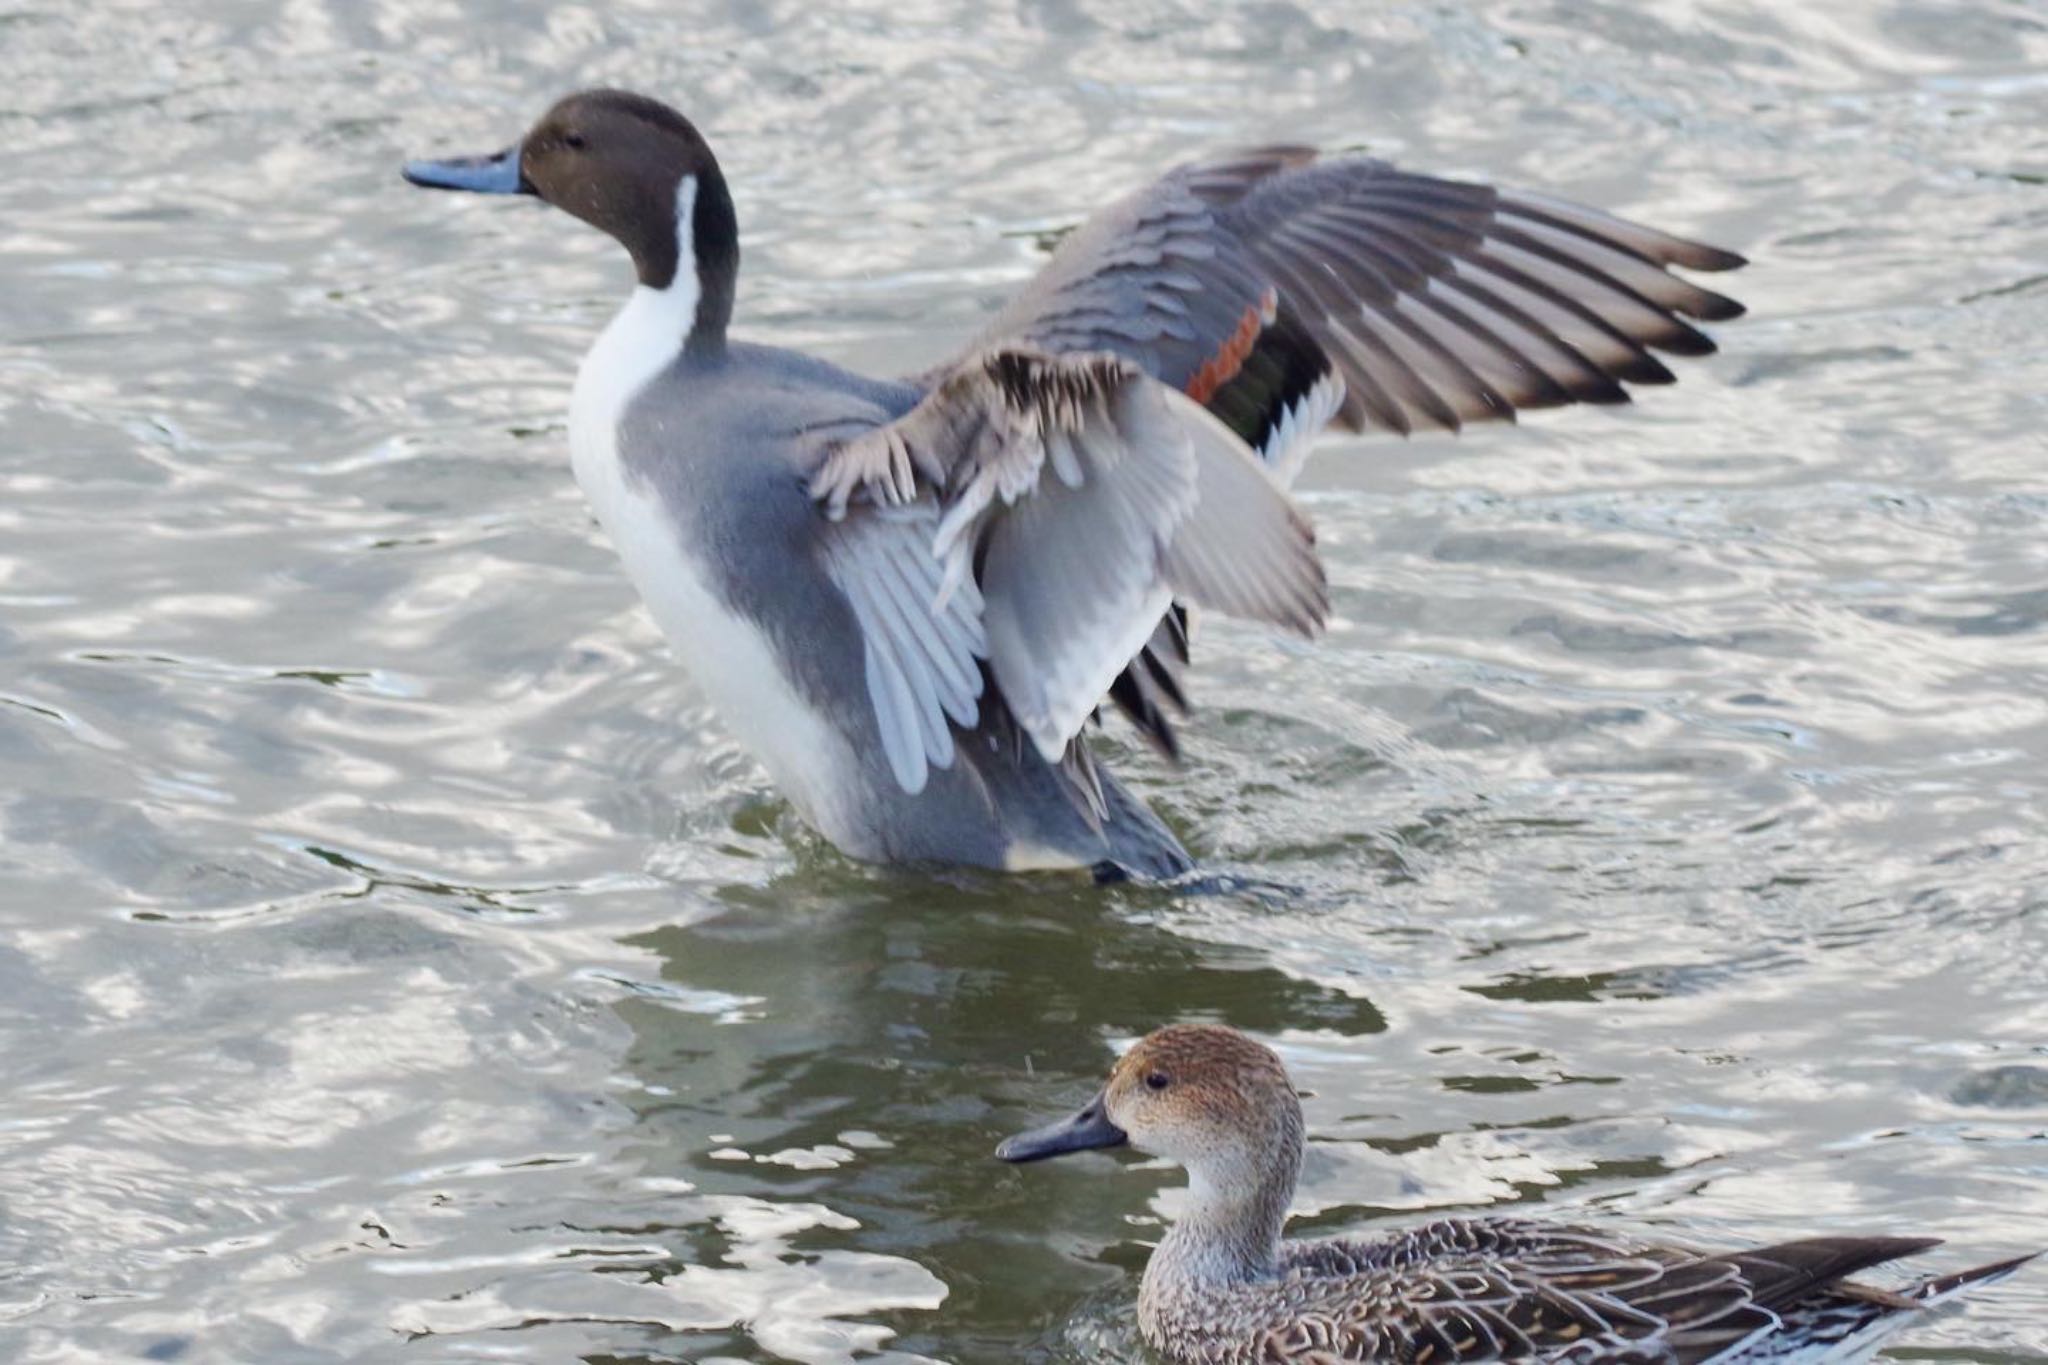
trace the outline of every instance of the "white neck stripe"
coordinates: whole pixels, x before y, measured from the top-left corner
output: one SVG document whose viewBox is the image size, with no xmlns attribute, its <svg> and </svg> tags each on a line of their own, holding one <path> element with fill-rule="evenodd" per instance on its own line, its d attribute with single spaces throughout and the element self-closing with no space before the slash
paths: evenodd
<svg viewBox="0 0 2048 1365">
<path fill-rule="evenodd" d="M 676 274 L 665 290 L 639 284 L 591 348 L 579 371 L 571 407 L 572 443 L 581 461 L 583 450 L 596 448 L 599 441 L 608 449 L 610 435 L 638 393 L 677 359 L 695 323 L 701 290 L 693 252 L 693 213 L 697 184 L 695 176 L 685 176 L 676 188 L 678 257 Z"/>
<path fill-rule="evenodd" d="M 694 209 L 698 186 L 697 176 L 685 175 L 678 182 L 675 199 L 676 272 L 665 293 L 673 293 L 686 282 L 693 299 L 700 291 L 695 259 L 694 222 Z"/>
</svg>

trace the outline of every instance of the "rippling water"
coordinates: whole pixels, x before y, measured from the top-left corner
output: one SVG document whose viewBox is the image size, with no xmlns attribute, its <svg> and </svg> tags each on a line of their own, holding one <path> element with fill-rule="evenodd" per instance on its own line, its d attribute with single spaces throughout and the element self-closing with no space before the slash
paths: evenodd
<svg viewBox="0 0 2048 1365">
<path fill-rule="evenodd" d="M 1016 1172 L 986 1159 L 995 1137 L 1087 1092 L 1115 1044 L 1170 1018 L 1225 1018 L 1279 1045 L 1313 1096 L 1300 1228 L 1362 1228 L 1442 1210 L 1529 1206 L 1711 1239 L 1853 1229 L 1941 1233 L 1948 1267 L 2048 1241 L 2048 14 L 2029 2 L 1528 1 L 1487 7 L 1083 0 L 871 6 L 348 2 L 0 4 L 0 1354 L 17 1361 L 1132 1359 L 1134 1280 L 1178 1177 L 1105 1159 Z M 1185 771 L 1110 745 L 1204 857 L 1301 892 L 1243 899 L 864 869 L 811 838 L 715 727 L 639 609 L 569 480 L 562 423 L 572 365 L 627 280 L 611 244 L 532 206 L 407 192 L 400 156 L 501 146 L 557 92 L 598 81 L 648 88 L 700 118 L 732 175 L 746 236 L 741 330 L 886 372 L 936 360 L 1035 265 L 1050 234 L 1180 157 L 1253 139 L 1301 139 L 1570 194 L 1750 253 L 1723 354 L 1628 412 L 1561 412 L 1459 439 L 1329 443 L 1305 481 L 1335 580 L 1339 621 L 1318 649 L 1211 622 Z M 2048 1274 L 2037 1271 L 1920 1330 L 1905 1355 L 2048 1362 Z"/>
</svg>

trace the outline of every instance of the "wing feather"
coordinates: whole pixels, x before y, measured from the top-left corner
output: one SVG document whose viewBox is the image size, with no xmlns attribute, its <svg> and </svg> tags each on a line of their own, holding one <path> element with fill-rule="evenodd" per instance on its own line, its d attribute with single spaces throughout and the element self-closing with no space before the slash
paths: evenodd
<svg viewBox="0 0 2048 1365">
<path fill-rule="evenodd" d="M 1262 149 L 1176 170 L 1146 190 L 1100 213 L 1067 237 L 1039 277 L 992 324 L 985 341 L 1064 351 L 1112 351 L 1176 388 L 1187 386 L 1231 339 L 1245 311 L 1269 289 L 1278 289 L 1277 321 L 1305 320 L 1349 390 L 1334 419 L 1343 426 L 1404 432 L 1472 420 L 1509 418 L 1518 406 L 1617 401 L 1626 384 L 1668 382 L 1671 373 L 1646 352 L 1704 353 L 1712 343 L 1680 318 L 1716 321 L 1739 315 L 1741 305 L 1672 273 L 1674 268 L 1715 272 L 1740 266 L 1740 256 L 1549 196 L 1409 173 L 1371 158 L 1318 159 L 1304 148 Z M 1277 400 L 1264 413 L 1265 429 L 1237 430 L 1256 448 L 1287 411 Z M 1452 280 L 1467 285 L 1448 314 L 1434 306 Z"/>
<path fill-rule="evenodd" d="M 1847 1281 L 1857 1271 L 1933 1245 L 1925 1238 L 1822 1238 L 1724 1254 L 1522 1219 L 1450 1218 L 1378 1239 L 1285 1243 L 1279 1280 L 1175 1330 L 1217 1334 L 1217 1345 L 1244 1343 L 1241 1358 L 1280 1362 L 1407 1360 L 1447 1365 L 1534 1359 L 1699 1365 L 1726 1361 L 1771 1336 L 1771 1356 L 1822 1355 L 1879 1323 L 1915 1311 L 1919 1300 Z"/>
<path fill-rule="evenodd" d="M 928 776 L 927 758 L 916 712 L 916 703 L 890 642 L 871 608 L 860 613 L 864 637 L 864 666 L 866 683 L 877 717 L 884 753 L 900 786 L 911 795 L 922 791 Z"/>
<path fill-rule="evenodd" d="M 964 675 L 983 656 L 1011 718 L 1047 762 L 1057 762 L 1128 665 L 1155 644 L 1174 597 L 1312 635 L 1327 615 L 1326 588 L 1310 529 L 1238 436 L 1197 405 L 1112 355 L 1061 356 L 1001 347 L 932 378 L 927 397 L 902 418 L 826 448 L 809 485 L 836 524 L 834 576 L 853 602 L 870 650 L 870 695 L 898 781 L 923 784 L 923 765 L 952 761 L 945 721 L 958 722 L 973 701 Z M 1174 665 L 1162 662 L 1144 679 L 1148 707 L 1185 701 Z M 925 542 L 913 558 L 900 529 L 877 560 L 870 527 L 882 521 L 921 528 Z M 1185 653 L 1178 624 L 1165 643 Z"/>
<path fill-rule="evenodd" d="M 822 564 L 851 607 L 862 634 L 865 684 L 886 759 L 899 785 L 911 795 L 924 790 L 931 767 L 950 767 L 956 752 L 949 722 L 971 730 L 979 720 L 982 686 L 979 660 L 987 651 L 978 591 L 971 584 L 947 601 L 940 601 L 942 568 L 930 549 L 939 514 L 936 502 L 927 499 L 905 505 L 867 507 L 828 526 L 821 540 Z"/>
<path fill-rule="evenodd" d="M 913 703 L 906 712 L 886 666 L 875 669 L 876 708 L 895 714 L 893 734 L 921 736 L 926 762 L 941 748 L 922 686 L 954 724 L 980 694 L 961 687 L 960 658 L 982 659 L 1033 745 L 1053 758 L 1107 693 L 1163 751 L 1176 751 L 1168 712 L 1184 708 L 1184 648 L 1161 635 L 1167 595 L 1312 631 L 1328 613 L 1312 541 L 1283 500 L 1248 492 L 1211 431 L 1148 391 L 1143 376 L 1191 394 L 1286 480 L 1322 424 L 1405 433 L 1513 418 L 1520 408 L 1627 401 L 1629 385 L 1669 383 L 1673 374 L 1654 353 L 1704 355 L 1714 344 L 1689 322 L 1734 318 L 1741 306 L 1672 272 L 1731 270 L 1741 257 L 1551 196 L 1414 174 L 1366 157 L 1322 159 L 1305 147 L 1263 147 L 1184 167 L 1079 226 L 964 359 L 924 377 L 928 395 L 911 414 L 838 448 L 822 463 L 812 489 L 834 518 L 931 499 L 938 517 L 927 553 L 939 577 L 924 612 L 948 619 L 960 595 L 979 587 L 973 654 L 920 628 L 926 566 L 899 559 L 891 596 L 867 603 Z"/>
<path fill-rule="evenodd" d="M 872 621 L 880 627 L 879 636 L 871 630 L 869 648 L 882 647 L 898 674 L 916 722 L 915 746 L 920 756 L 934 766 L 949 767 L 953 757 L 953 745 L 942 698 L 945 682 L 938 658 L 929 646 L 934 642 L 922 635 L 911 617 L 914 612 L 929 621 L 929 603 L 905 603 L 898 594 L 894 578 L 887 571 L 888 554 L 884 552 L 871 579 L 876 610 Z"/>
</svg>

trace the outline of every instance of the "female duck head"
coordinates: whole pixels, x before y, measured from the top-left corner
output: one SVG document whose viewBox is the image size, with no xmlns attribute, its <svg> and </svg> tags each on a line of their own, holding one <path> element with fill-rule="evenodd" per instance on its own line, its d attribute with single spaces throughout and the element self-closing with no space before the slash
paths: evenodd
<svg viewBox="0 0 2048 1365">
<path fill-rule="evenodd" d="M 1234 1029 L 1211 1025 L 1174 1025 L 1149 1034 L 1119 1060 L 1103 1090 L 1074 1116 L 1006 1140 L 996 1151 L 1001 1160 L 1021 1162 L 1128 1142 L 1140 1150 L 1169 1158 L 1189 1170 L 1191 1196 L 1190 1217 L 1252 1204 L 1263 1210 L 1277 1202 L 1281 1215 L 1298 1179 L 1304 1126 L 1299 1102 L 1277 1054 Z"/>
<path fill-rule="evenodd" d="M 534 195 L 610 234 L 630 251 L 641 286 L 664 293 L 679 284 L 698 294 L 689 343 L 691 350 L 721 349 L 731 310 L 738 259 L 737 228 L 731 198 L 711 148 L 687 119 L 659 101 L 626 91 L 599 89 L 572 94 L 552 106 L 518 144 L 488 156 L 408 162 L 403 169 L 405 179 L 422 187 L 489 193 Z"/>
</svg>

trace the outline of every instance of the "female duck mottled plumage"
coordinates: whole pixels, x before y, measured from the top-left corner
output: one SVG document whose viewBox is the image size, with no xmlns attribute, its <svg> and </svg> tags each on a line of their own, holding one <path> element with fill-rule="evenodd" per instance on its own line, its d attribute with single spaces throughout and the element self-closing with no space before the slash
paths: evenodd
<svg viewBox="0 0 2048 1365">
<path fill-rule="evenodd" d="M 1283 490 L 1318 429 L 1453 430 L 1534 407 L 1627 401 L 1626 386 L 1672 380 L 1653 352 L 1698 356 L 1713 347 L 1687 320 L 1732 318 L 1740 306 L 1671 272 L 1732 269 L 1740 257 L 1544 196 L 1405 173 L 1381 161 L 1280 146 L 1185 166 L 1087 221 L 958 359 L 908 380 L 873 380 L 791 351 L 728 340 L 739 254 L 733 203 L 717 160 L 696 128 L 668 106 L 631 92 L 597 89 L 562 99 L 515 146 L 494 156 L 408 164 L 406 177 L 428 187 L 538 196 L 613 235 L 631 253 L 640 285 L 583 362 L 571 404 L 570 443 L 577 476 L 657 620 L 720 714 L 814 826 L 853 856 L 1018 867 L 1111 865 L 1139 875 L 1170 876 L 1190 863 L 1171 831 L 1091 760 L 1082 730 L 1107 700 L 1171 755 L 1192 604 L 1314 635 L 1329 609 L 1311 531 Z"/>
<path fill-rule="evenodd" d="M 1100 1095 L 1069 1119 L 1004 1141 L 996 1154 L 1015 1163 L 1127 1142 L 1177 1161 L 1189 1171 L 1188 1206 L 1154 1251 L 1141 1284 L 1138 1319 L 1148 1343 L 1184 1365 L 1314 1365 L 1391 1360 L 1426 1365 L 1519 1360 L 1733 1365 L 1737 1362 L 1858 1360 L 1926 1305 L 2010 1272 L 2028 1257 L 1980 1267 L 1888 1292 L 1845 1277 L 1937 1244 L 1930 1238 L 1829 1237 L 1734 1252 L 1709 1252 L 1593 1229 L 1522 1219 L 1452 1218 L 1381 1238 L 1284 1242 L 1280 1234 L 1299 1174 L 1304 1133 L 1300 1106 L 1277 1055 L 1227 1027 L 1170 1026 L 1147 1037 L 1121 1059 Z"/>
</svg>

